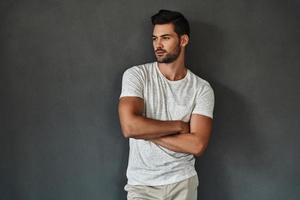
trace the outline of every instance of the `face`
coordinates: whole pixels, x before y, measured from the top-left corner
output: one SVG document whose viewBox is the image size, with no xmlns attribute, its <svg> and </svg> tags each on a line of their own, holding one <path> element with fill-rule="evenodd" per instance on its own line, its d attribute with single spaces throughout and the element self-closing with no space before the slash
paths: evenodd
<svg viewBox="0 0 300 200">
<path fill-rule="evenodd" d="M 174 28 L 173 24 L 160 24 L 154 26 L 153 35 L 152 37 L 154 50 L 157 60 L 160 63 L 170 63 L 176 60 L 180 54 L 181 50 L 180 39 L 177 34 L 174 30 Z"/>
</svg>

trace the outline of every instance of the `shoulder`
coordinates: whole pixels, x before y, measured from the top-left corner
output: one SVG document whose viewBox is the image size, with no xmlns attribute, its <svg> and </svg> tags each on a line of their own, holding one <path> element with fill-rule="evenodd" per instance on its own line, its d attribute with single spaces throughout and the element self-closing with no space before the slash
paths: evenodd
<svg viewBox="0 0 300 200">
<path fill-rule="evenodd" d="M 132 66 L 132 67 L 126 69 L 124 73 L 134 74 L 138 75 L 139 74 L 147 73 L 153 69 L 154 67 L 155 62 L 148 62 L 150 63 L 146 63 Z"/>
<path fill-rule="evenodd" d="M 193 85 L 195 85 L 195 86 L 199 92 L 202 92 L 209 91 L 213 92 L 213 89 L 210 83 L 206 80 L 195 74 L 191 71 L 190 70 L 191 78 L 192 82 L 193 80 Z"/>
</svg>

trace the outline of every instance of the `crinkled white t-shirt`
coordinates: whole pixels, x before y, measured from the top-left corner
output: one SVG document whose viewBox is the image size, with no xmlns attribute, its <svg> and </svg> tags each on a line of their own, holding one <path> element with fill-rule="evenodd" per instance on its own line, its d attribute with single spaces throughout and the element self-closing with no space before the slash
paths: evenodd
<svg viewBox="0 0 300 200">
<path fill-rule="evenodd" d="M 120 97 L 129 96 L 135 96 L 144 99 L 144 111 L 143 116 L 153 119 L 162 120 L 180 120 L 188 122 L 192 114 L 201 114 L 213 118 L 214 100 L 214 94 L 213 90 L 208 82 L 196 75 L 188 69 L 186 76 L 182 79 L 174 81 L 170 81 L 160 72 L 157 61 L 136 66 L 129 68 L 124 72 L 122 80 L 122 89 Z M 133 185 L 146 185 L 153 186 L 170 184 L 184 180 L 198 174 L 197 173 L 194 166 L 195 162 L 195 157 L 191 154 L 181 153 L 175 152 L 149 141 L 142 139 L 129 138 L 129 148 L 130 146 L 127 174 L 128 184 Z"/>
</svg>

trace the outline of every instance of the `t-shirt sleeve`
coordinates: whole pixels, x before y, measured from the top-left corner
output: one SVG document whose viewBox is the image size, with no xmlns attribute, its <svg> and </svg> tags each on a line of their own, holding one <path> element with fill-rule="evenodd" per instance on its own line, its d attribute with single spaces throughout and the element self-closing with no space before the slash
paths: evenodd
<svg viewBox="0 0 300 200">
<path fill-rule="evenodd" d="M 122 88 L 120 98 L 124 96 L 134 96 L 142 98 L 144 98 L 143 92 L 144 84 L 144 80 L 142 75 L 140 71 L 137 67 L 133 67 L 128 69 L 123 73 L 122 82 Z"/>
<path fill-rule="evenodd" d="M 215 101 L 214 92 L 211 86 L 209 85 L 205 85 L 198 93 L 195 100 L 195 106 L 192 112 L 192 114 L 199 114 L 207 116 L 211 118 L 213 118 L 214 105 Z"/>
</svg>

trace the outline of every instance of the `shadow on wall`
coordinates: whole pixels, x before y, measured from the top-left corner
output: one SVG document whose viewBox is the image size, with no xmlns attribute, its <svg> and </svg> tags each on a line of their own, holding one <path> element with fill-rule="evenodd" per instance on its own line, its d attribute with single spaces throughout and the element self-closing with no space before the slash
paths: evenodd
<svg viewBox="0 0 300 200">
<path fill-rule="evenodd" d="M 222 77 L 222 63 L 224 56 L 224 38 L 222 32 L 216 27 L 202 23 L 192 22 L 192 28 L 191 43 L 188 50 L 187 57 L 187 62 L 192 64 L 190 68 L 193 72 L 206 80 L 212 85 L 215 95 L 215 99 L 214 122 L 213 131 L 209 145 L 206 151 L 202 157 L 196 159 L 196 167 L 199 177 L 198 199 L 215 200 L 221 199 L 224 200 L 230 200 L 234 199 L 233 188 L 237 184 L 232 180 L 237 177 L 230 176 L 236 172 L 238 178 L 244 171 L 259 171 L 260 165 L 264 160 L 256 128 L 253 120 L 255 116 L 254 112 L 249 101 L 240 94 L 217 80 L 217 77 Z M 239 187 L 248 187 L 245 185 Z"/>
</svg>

